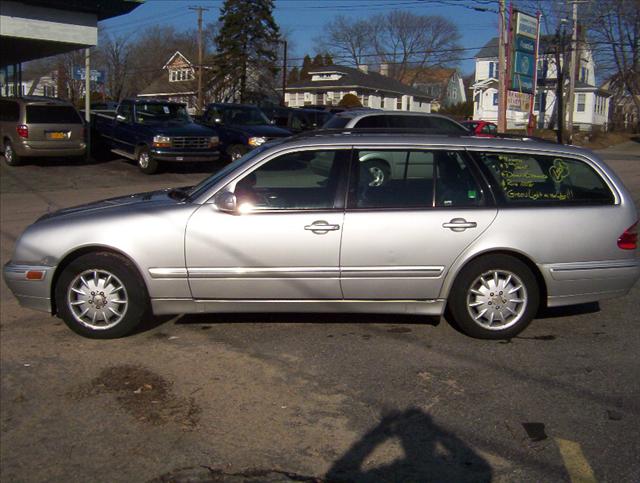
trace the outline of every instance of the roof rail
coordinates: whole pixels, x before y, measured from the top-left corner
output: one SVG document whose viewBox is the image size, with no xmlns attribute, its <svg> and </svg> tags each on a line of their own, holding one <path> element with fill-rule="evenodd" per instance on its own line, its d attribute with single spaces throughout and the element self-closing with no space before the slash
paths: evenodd
<svg viewBox="0 0 640 483">
<path fill-rule="evenodd" d="M 414 134 L 448 136 L 458 137 L 471 135 L 470 133 L 458 132 L 444 132 L 438 129 L 420 128 L 359 128 L 344 128 L 320 129 L 303 132 L 292 136 L 293 139 L 298 139 L 310 137 L 331 135 L 352 134 L 405 134 L 409 135 Z"/>
</svg>

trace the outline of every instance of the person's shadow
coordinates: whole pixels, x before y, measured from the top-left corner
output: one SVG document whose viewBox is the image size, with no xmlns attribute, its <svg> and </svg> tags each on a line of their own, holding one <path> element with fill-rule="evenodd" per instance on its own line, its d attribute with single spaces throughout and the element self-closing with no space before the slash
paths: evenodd
<svg viewBox="0 0 640 483">
<path fill-rule="evenodd" d="M 487 462 L 456 436 L 444 430 L 434 423 L 430 416 L 417 407 L 402 411 L 397 411 L 385 415 L 380 423 L 366 434 L 347 451 L 340 459 L 336 461 L 326 475 L 326 482 L 478 482 L 491 481 L 492 475 L 491 468 Z M 364 469 L 365 461 L 379 445 L 392 438 L 398 438 L 404 451 L 404 457 L 388 463 Z"/>
</svg>

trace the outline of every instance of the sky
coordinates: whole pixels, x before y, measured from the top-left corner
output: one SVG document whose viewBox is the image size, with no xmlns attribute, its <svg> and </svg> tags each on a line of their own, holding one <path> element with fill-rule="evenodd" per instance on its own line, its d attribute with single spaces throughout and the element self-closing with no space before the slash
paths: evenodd
<svg viewBox="0 0 640 483">
<path fill-rule="evenodd" d="M 289 52 L 289 57 L 294 62 L 288 62 L 289 66 L 306 54 L 315 55 L 317 42 L 313 41 L 324 33 L 325 25 L 338 15 L 359 19 L 365 19 L 373 14 L 385 13 L 395 10 L 405 10 L 418 15 L 440 15 L 457 25 L 461 36 L 460 45 L 466 49 L 456 55 L 464 59 L 457 65 L 465 76 L 474 71 L 474 55 L 489 39 L 497 35 L 497 0 L 275 0 L 274 16 L 282 32 L 286 32 L 294 47 Z M 109 33 L 115 36 L 134 36 L 146 27 L 156 25 L 171 25 L 180 30 L 195 29 L 197 25 L 197 13 L 189 8 L 195 6 L 208 8 L 203 17 L 204 24 L 217 21 L 223 0 L 147 0 L 144 4 L 126 15 L 100 22 L 101 26 Z"/>
</svg>

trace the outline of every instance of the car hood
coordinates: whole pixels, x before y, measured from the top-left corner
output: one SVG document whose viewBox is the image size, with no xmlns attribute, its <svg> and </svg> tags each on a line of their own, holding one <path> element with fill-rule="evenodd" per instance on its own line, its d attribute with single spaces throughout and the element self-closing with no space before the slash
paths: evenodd
<svg viewBox="0 0 640 483">
<path fill-rule="evenodd" d="M 145 209 L 151 205 L 173 205 L 184 201 L 183 197 L 179 195 L 178 190 L 183 190 L 188 188 L 169 188 L 162 190 L 134 194 L 102 200 L 72 207 L 66 208 L 53 212 L 47 213 L 39 218 L 36 223 L 49 220 L 76 215 L 85 215 L 97 212 L 109 211 L 123 209 L 129 212 L 144 207 Z"/>
<path fill-rule="evenodd" d="M 232 128 L 244 132 L 247 136 L 266 137 L 270 138 L 281 137 L 287 137 L 292 135 L 291 131 L 276 126 L 268 125 L 257 125 L 253 126 L 243 125 L 231 125 Z"/>
<path fill-rule="evenodd" d="M 164 122 L 160 123 L 153 123 L 144 126 L 156 135 L 173 136 L 197 136 L 208 137 L 216 135 L 216 133 L 213 129 L 194 123 L 184 123 Z"/>
</svg>

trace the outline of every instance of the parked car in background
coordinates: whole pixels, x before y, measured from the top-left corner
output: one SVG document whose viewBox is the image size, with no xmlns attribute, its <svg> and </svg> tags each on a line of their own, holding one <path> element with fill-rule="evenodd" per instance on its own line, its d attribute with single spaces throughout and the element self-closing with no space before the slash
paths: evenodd
<svg viewBox="0 0 640 483">
<path fill-rule="evenodd" d="M 272 123 L 279 127 L 287 129 L 295 133 L 299 133 L 304 131 L 317 129 L 324 125 L 332 116 L 331 112 L 314 109 L 298 108 L 292 108 L 273 106 L 275 107 L 261 107 L 261 109 Z"/>
<path fill-rule="evenodd" d="M 445 116 L 435 114 L 408 112 L 385 111 L 365 109 L 356 109 L 335 114 L 323 127 L 323 129 L 363 129 L 386 130 L 414 130 L 432 134 L 458 135 L 469 134 L 468 130 L 460 124 Z M 368 170 L 372 185 L 383 186 L 389 181 L 398 170 L 403 170 L 406 162 L 399 153 L 391 152 L 367 154 L 362 160 L 361 168 Z M 327 167 L 318 162 L 312 167 L 316 170 L 326 170 Z"/>
<path fill-rule="evenodd" d="M 391 132 L 338 134 L 313 132 L 259 147 L 193 187 L 127 196 L 47 214 L 23 231 L 4 270 L 5 281 L 23 306 L 58 314 L 73 331 L 91 338 L 114 338 L 132 332 L 148 312 L 159 314 L 218 312 L 355 312 L 416 314 L 441 316 L 447 307 L 459 329 L 476 338 L 510 339 L 526 328 L 541 306 L 555 307 L 596 301 L 625 295 L 640 277 L 640 260 L 637 256 L 637 214 L 634 201 L 617 176 L 593 152 L 575 147 L 540 142 Z M 369 171 L 363 168 L 370 156 L 385 157 L 399 152 L 405 168 L 394 170 L 386 184 L 372 184 Z M 321 174 L 311 168 L 320 160 L 332 168 Z"/>
<path fill-rule="evenodd" d="M 61 157 L 84 157 L 86 152 L 84 122 L 73 105 L 67 102 L 52 98 L 33 96 L 14 98 L 0 98 L 0 137 L 6 165 L 17 166 L 26 158 Z"/>
<path fill-rule="evenodd" d="M 479 120 L 472 121 L 465 121 L 460 123 L 470 131 L 473 135 L 483 137 L 495 137 L 498 133 L 496 124 L 491 122 Z"/>
<path fill-rule="evenodd" d="M 221 150 L 231 161 L 238 159 L 249 151 L 272 139 L 290 136 L 292 131 L 274 125 L 257 106 L 240 104 L 214 103 L 207 106 L 201 121 L 204 125 L 214 127 L 220 136 Z"/>
<path fill-rule="evenodd" d="M 185 104 L 163 100 L 141 99 L 126 99 L 121 102 L 115 112 L 97 112 L 92 115 L 92 126 L 96 133 L 113 153 L 135 161 L 142 172 L 152 174 L 156 172 L 160 162 L 170 161 L 175 162 L 211 162 L 220 159 L 219 138 L 215 130 L 194 123 L 187 112 Z"/>
</svg>

